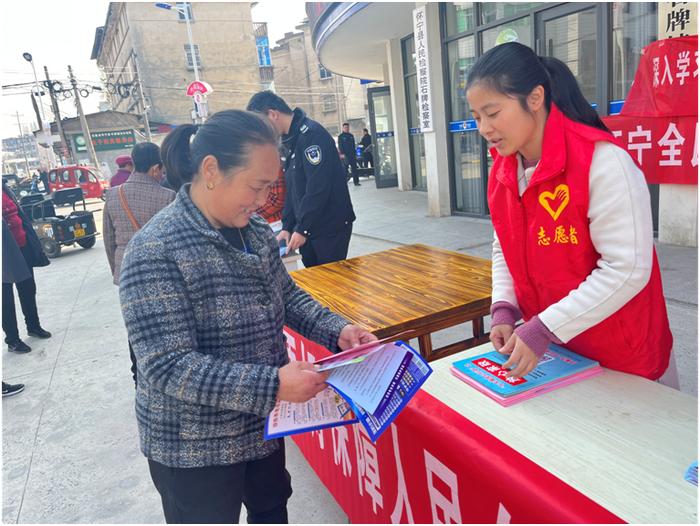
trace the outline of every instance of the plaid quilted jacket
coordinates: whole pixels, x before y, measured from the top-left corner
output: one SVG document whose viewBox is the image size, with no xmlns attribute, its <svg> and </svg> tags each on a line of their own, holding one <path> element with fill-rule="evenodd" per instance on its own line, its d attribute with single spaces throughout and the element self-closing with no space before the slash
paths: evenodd
<svg viewBox="0 0 700 526">
<path fill-rule="evenodd" d="M 210 224 L 192 202 L 187 184 L 181 189 L 172 205 L 161 211 L 133 237 L 125 252 L 120 277 L 120 302 L 129 338 L 137 359 L 138 375 L 136 410 L 142 452 L 148 458 L 172 467 L 197 467 L 230 464 L 262 458 L 277 449 L 277 441 L 263 441 L 264 418 L 274 407 L 279 386 L 278 369 L 288 362 L 282 330 L 284 324 L 336 352 L 340 330 L 349 322 L 320 305 L 296 285 L 287 273 L 279 256 L 278 245 L 268 225 L 255 216 L 243 231 L 253 255 L 236 250 Z"/>
</svg>

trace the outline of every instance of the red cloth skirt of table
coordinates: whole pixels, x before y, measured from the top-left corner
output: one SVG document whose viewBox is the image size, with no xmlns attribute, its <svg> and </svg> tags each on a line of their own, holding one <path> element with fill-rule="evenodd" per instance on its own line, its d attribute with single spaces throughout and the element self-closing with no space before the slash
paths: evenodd
<svg viewBox="0 0 700 526">
<path fill-rule="evenodd" d="M 374 445 L 360 425 L 342 426 L 293 436 L 294 440 L 315 472 L 353 523 L 622 523 L 622 520 L 424 391 L 420 391 Z M 314 361 L 330 353 L 325 349 L 285 327 L 289 355 L 297 360 Z M 549 446 L 556 449 L 563 444 L 554 443 Z"/>
</svg>

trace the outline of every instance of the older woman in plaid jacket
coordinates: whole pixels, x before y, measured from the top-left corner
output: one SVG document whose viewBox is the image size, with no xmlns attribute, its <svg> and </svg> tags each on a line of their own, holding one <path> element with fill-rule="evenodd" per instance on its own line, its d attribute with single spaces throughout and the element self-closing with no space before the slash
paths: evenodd
<svg viewBox="0 0 700 526">
<path fill-rule="evenodd" d="M 376 339 L 373 335 L 327 310 L 294 284 L 280 259 L 277 243 L 268 225 L 252 213 L 266 200 L 268 189 L 278 177 L 277 135 L 264 119 L 252 113 L 232 110 L 217 113 L 201 126 L 185 125 L 173 130 L 163 145 L 163 156 L 168 174 L 193 183 L 182 186 L 173 204 L 157 215 L 133 237 L 125 253 L 120 278 L 121 307 L 138 365 L 139 375 L 136 397 L 136 410 L 142 451 L 148 459 L 152 479 L 161 496 L 167 523 L 238 523 L 242 502 L 247 506 L 249 523 L 287 523 L 286 503 L 291 493 L 290 477 L 285 468 L 283 440 L 263 440 L 264 420 L 278 400 L 307 401 L 325 388 L 326 374 L 314 372 L 312 364 L 288 361 L 282 329 L 285 324 L 334 351 Z"/>
</svg>

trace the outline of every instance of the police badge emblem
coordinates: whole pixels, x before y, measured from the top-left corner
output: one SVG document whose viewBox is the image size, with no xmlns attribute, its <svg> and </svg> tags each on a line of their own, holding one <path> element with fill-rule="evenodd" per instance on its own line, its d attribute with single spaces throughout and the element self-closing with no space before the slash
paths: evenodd
<svg viewBox="0 0 700 526">
<path fill-rule="evenodd" d="M 317 145 L 313 145 L 306 148 L 304 153 L 309 163 L 313 165 L 317 165 L 321 163 L 322 157 L 321 148 Z"/>
</svg>

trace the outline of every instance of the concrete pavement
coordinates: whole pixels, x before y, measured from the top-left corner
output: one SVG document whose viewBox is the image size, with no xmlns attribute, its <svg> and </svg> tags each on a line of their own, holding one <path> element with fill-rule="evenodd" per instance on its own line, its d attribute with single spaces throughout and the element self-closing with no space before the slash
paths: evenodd
<svg viewBox="0 0 700 526">
<path fill-rule="evenodd" d="M 101 240 L 91 249 L 69 248 L 48 267 L 36 270 L 39 310 L 43 326 L 54 333 L 50 340 L 25 339 L 34 351 L 24 356 L 3 351 L 3 380 L 26 383 L 26 392 L 3 400 L 3 523 L 163 523 L 159 498 L 149 478 L 146 461 L 139 452 L 125 332 Z M 489 258 L 492 228 L 487 220 L 460 217 L 428 218 L 426 194 L 374 188 L 374 182 L 363 180 L 361 188 L 350 187 L 357 215 L 350 251 L 350 257 L 410 243 L 419 242 Z M 681 379 L 681 389 L 697 397 L 697 250 L 660 244 L 658 248 Z M 296 523 L 342 523 L 348 520 L 307 465 L 292 442 L 288 441 L 288 468 L 292 475 L 295 493 L 290 501 L 290 521 Z M 467 325 L 439 332 L 435 338 L 437 346 L 462 337 L 471 330 Z M 101 203 L 94 203 L 91 208 L 101 208 Z"/>
</svg>

